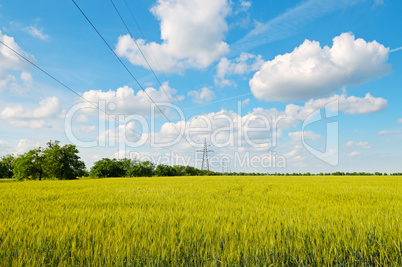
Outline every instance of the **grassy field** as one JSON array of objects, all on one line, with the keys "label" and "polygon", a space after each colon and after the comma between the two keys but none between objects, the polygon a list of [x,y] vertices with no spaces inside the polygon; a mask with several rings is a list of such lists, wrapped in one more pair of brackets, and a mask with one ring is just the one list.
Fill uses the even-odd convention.
[{"label": "grassy field", "polygon": [[0,266],[76,265],[121,266],[176,266],[180,265],[213,266],[287,266],[292,265],[309,266],[402,266],[402,177],[328,177],[313,176],[309,177],[192,177],[104,179],[94,180],[23,182],[0,182]]}]

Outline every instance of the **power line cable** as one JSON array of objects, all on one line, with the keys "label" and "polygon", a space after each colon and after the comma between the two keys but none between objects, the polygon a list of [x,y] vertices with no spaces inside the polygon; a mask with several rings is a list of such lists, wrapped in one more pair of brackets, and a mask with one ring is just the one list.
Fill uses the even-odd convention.
[{"label": "power line cable", "polygon": [[[146,58],[140,47],[135,39],[132,34],[117,8],[114,3],[113,0],[110,0],[114,8],[118,14],[126,29],[129,32],[130,36],[134,41],[137,47],[142,55],[148,66],[159,83],[163,90],[167,96],[169,99],[169,97],[163,87],[159,79],[152,68],[149,62]],[[184,110],[189,110],[197,108],[203,106],[211,105],[212,104],[222,102],[236,98],[238,98],[244,96],[250,95],[253,93],[247,93],[245,94],[236,96],[204,104],[198,104],[197,106],[183,109]],[[124,2],[135,23],[141,34],[144,39],[146,39],[145,35],[141,29],[135,17],[126,0],[124,0]],[[150,49],[151,53],[153,56],[155,61],[161,70],[161,68],[151,48]],[[163,74],[165,79],[168,80],[163,72],[161,73]]]},{"label": "power line cable", "polygon": [[[98,110],[105,114],[105,115],[109,116],[112,114],[109,114],[104,110],[100,108],[92,102],[88,100],[74,90],[42,68],[26,57],[8,45],[2,41],[0,39],[0,43],[20,57],[36,68],[49,77],[82,99],[86,102],[90,104]],[[126,129],[127,128],[136,134],[142,139],[142,135],[137,132],[132,128],[128,125],[126,125]],[[121,124],[121,121],[115,116],[113,116],[113,118],[117,123]],[[162,149],[165,149],[174,152],[173,150],[166,148],[162,147]],[[147,137],[147,141],[151,142],[149,141]]]},{"label": "power line cable", "polygon": [[176,126],[167,116],[156,103],[139,82],[132,73],[115,52],[109,44],[86,15],[83,11],[74,0],[72,0],[72,1],[80,12],[85,18],[92,27],[107,46],[109,49],[114,55],[126,70],[139,86],[148,97],[151,100],[161,113],[167,120],[167,121],[171,123],[179,134],[180,134],[180,132],[177,128]]},{"label": "power line cable", "polygon": [[[143,38],[146,39],[146,37],[142,30],[141,29],[138,22],[137,21],[135,17],[126,0],[124,0],[124,2],[135,23]],[[166,80],[168,80],[164,72],[163,72],[161,67],[154,53],[153,52],[152,48],[150,47],[151,54],[152,54],[159,68],[160,70],[161,68],[161,72],[165,79]]]},{"label": "power line cable", "polygon": [[124,25],[130,36],[134,41],[137,47],[141,54],[148,66],[151,71],[161,87],[161,88],[164,92],[171,103],[173,105],[174,105],[172,101],[169,96],[165,90],[163,85],[155,73],[149,62],[144,54],[142,50],[138,44],[136,40],[133,36],[131,32],[123,18],[117,8],[113,1],[114,0],[110,0],[110,1],[114,8],[120,19]]},{"label": "power line cable", "polygon": [[6,44],[2,41],[0,39],[0,43],[2,44],[10,50],[38,69],[45,74],[67,89],[81,98],[87,102],[90,103],[95,106],[93,103],[87,100],[82,96],[78,93],[72,89],[56,78],[43,69],[23,55]]},{"label": "power line cable", "polygon": [[[112,115],[110,114],[109,114],[104,110],[100,108],[92,102],[88,100],[74,90],[45,70],[17,51],[12,48],[8,45],[2,41],[0,39],[0,43],[20,57],[36,68],[49,77],[80,98],[94,107],[101,112],[108,116]],[[126,127],[141,138],[142,138],[142,135],[136,131],[127,124]],[[162,149],[175,153],[176,152],[166,147],[159,147]],[[119,124],[121,124],[121,122],[116,116],[112,116],[115,121]],[[221,102],[227,100],[227,99],[223,99],[225,100],[215,101],[217,102]],[[146,140],[151,144],[151,141],[147,138]],[[191,145],[186,138],[184,139]],[[237,97],[230,97],[232,98],[227,98],[230,99],[235,98]],[[243,96],[245,95],[240,95]],[[236,96],[239,97],[241,96]]]},{"label": "power line cable", "polygon": [[[238,98],[244,96],[250,95],[253,93],[247,93],[245,94],[236,96],[208,103],[203,104],[199,104],[195,106],[189,108],[181,109],[184,110],[189,110],[198,108],[204,106],[210,105],[216,103],[222,102],[236,98]],[[146,37],[134,15],[126,0],[123,0],[133,20],[141,34],[144,39],[146,39]],[[151,47],[150,46],[150,50],[153,57],[159,68],[162,69]],[[126,28],[129,32],[132,38],[135,42],[140,51],[142,50],[139,48],[137,43],[131,34],[131,33],[127,27],[126,25]],[[164,77],[166,81],[167,80],[168,80],[164,72],[162,70],[161,72]],[[113,0],[109,0],[111,1]]]}]

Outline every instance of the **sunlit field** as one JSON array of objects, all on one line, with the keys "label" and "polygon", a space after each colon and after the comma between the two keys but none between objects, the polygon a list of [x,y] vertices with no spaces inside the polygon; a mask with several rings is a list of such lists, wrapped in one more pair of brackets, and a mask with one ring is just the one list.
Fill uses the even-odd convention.
[{"label": "sunlit field", "polygon": [[284,177],[268,176],[264,177],[199,177],[125,178],[66,181],[52,181],[0,182],[0,266],[72,265],[77,266],[143,266],[189,266],[287,266],[291,265],[334,266],[402,266],[402,176],[330,177],[314,176]]}]

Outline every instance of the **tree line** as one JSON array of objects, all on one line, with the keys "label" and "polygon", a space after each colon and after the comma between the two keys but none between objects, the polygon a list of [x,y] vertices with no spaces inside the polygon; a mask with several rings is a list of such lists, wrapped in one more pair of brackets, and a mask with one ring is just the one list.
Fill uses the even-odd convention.
[{"label": "tree line", "polygon": [[24,154],[16,156],[10,155],[3,156],[0,160],[0,178],[13,178],[18,181],[21,180],[38,180],[51,179],[68,180],[75,179],[79,177],[104,178],[111,177],[129,177],[194,176],[206,175],[253,176],[273,175],[276,176],[308,176],[312,175],[333,176],[351,176],[356,175],[360,176],[381,175],[402,175],[402,173],[389,173],[391,174],[377,172],[373,173],[363,172],[339,172],[314,174],[308,173],[266,173],[228,172],[224,173],[197,169],[191,166],[183,166],[179,165],[173,166],[161,164],[157,165],[149,161],[141,161],[133,159],[114,159],[104,158],[95,162],[88,172],[84,163],[78,155],[79,152],[75,145],[69,144],[61,146],[59,141],[49,141],[44,148],[39,147],[31,150]]},{"label": "tree line", "polygon": [[155,177],[170,176],[188,176],[211,175],[221,175],[221,173],[210,171],[205,170],[201,170],[191,166],[185,166],[177,165],[173,166],[162,164],[156,165],[149,161],[141,161],[134,159],[130,159],[126,158],[122,159],[115,159],[103,158],[103,159],[96,161],[89,171],[89,176],[95,178],[118,177],[150,177],[157,176]]},{"label": "tree line", "polygon": [[85,165],[78,155],[79,152],[75,145],[68,144],[61,147],[59,140],[54,142],[51,141],[47,143],[45,148],[36,148],[31,150],[26,153],[17,156],[9,155],[2,157],[0,161],[0,177],[5,178],[13,178],[16,180],[39,180],[50,179],[69,180],[86,175],[87,173]]}]

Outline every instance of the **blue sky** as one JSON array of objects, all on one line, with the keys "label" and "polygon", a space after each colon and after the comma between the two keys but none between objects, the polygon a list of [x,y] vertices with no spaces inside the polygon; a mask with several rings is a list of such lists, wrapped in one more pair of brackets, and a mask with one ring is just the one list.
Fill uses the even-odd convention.
[{"label": "blue sky", "polygon": [[[150,159],[158,163],[200,165],[201,154],[194,152],[201,148],[206,137],[211,144],[212,170],[271,172],[304,172],[365,171],[400,172],[402,129],[401,94],[402,74],[401,2],[388,0],[227,1],[223,0],[192,1],[184,0],[137,1],[112,0],[133,35],[131,37],[110,1],[75,1],[138,81],[141,87],[124,68],[71,1],[14,1],[2,1],[0,8],[0,40],[25,56],[79,94],[78,97],[0,44],[0,155],[23,153],[50,140],[76,144],[88,167],[102,157],[136,157],[143,160]],[[317,110],[322,119],[310,124],[306,119]],[[161,110],[152,115],[152,102],[149,95]],[[172,144],[161,147],[151,143],[152,137],[157,143]],[[144,56],[156,75],[150,70]],[[188,134],[179,135],[181,129]],[[107,113],[99,112],[94,105]],[[173,103],[176,108],[166,106]]]}]

